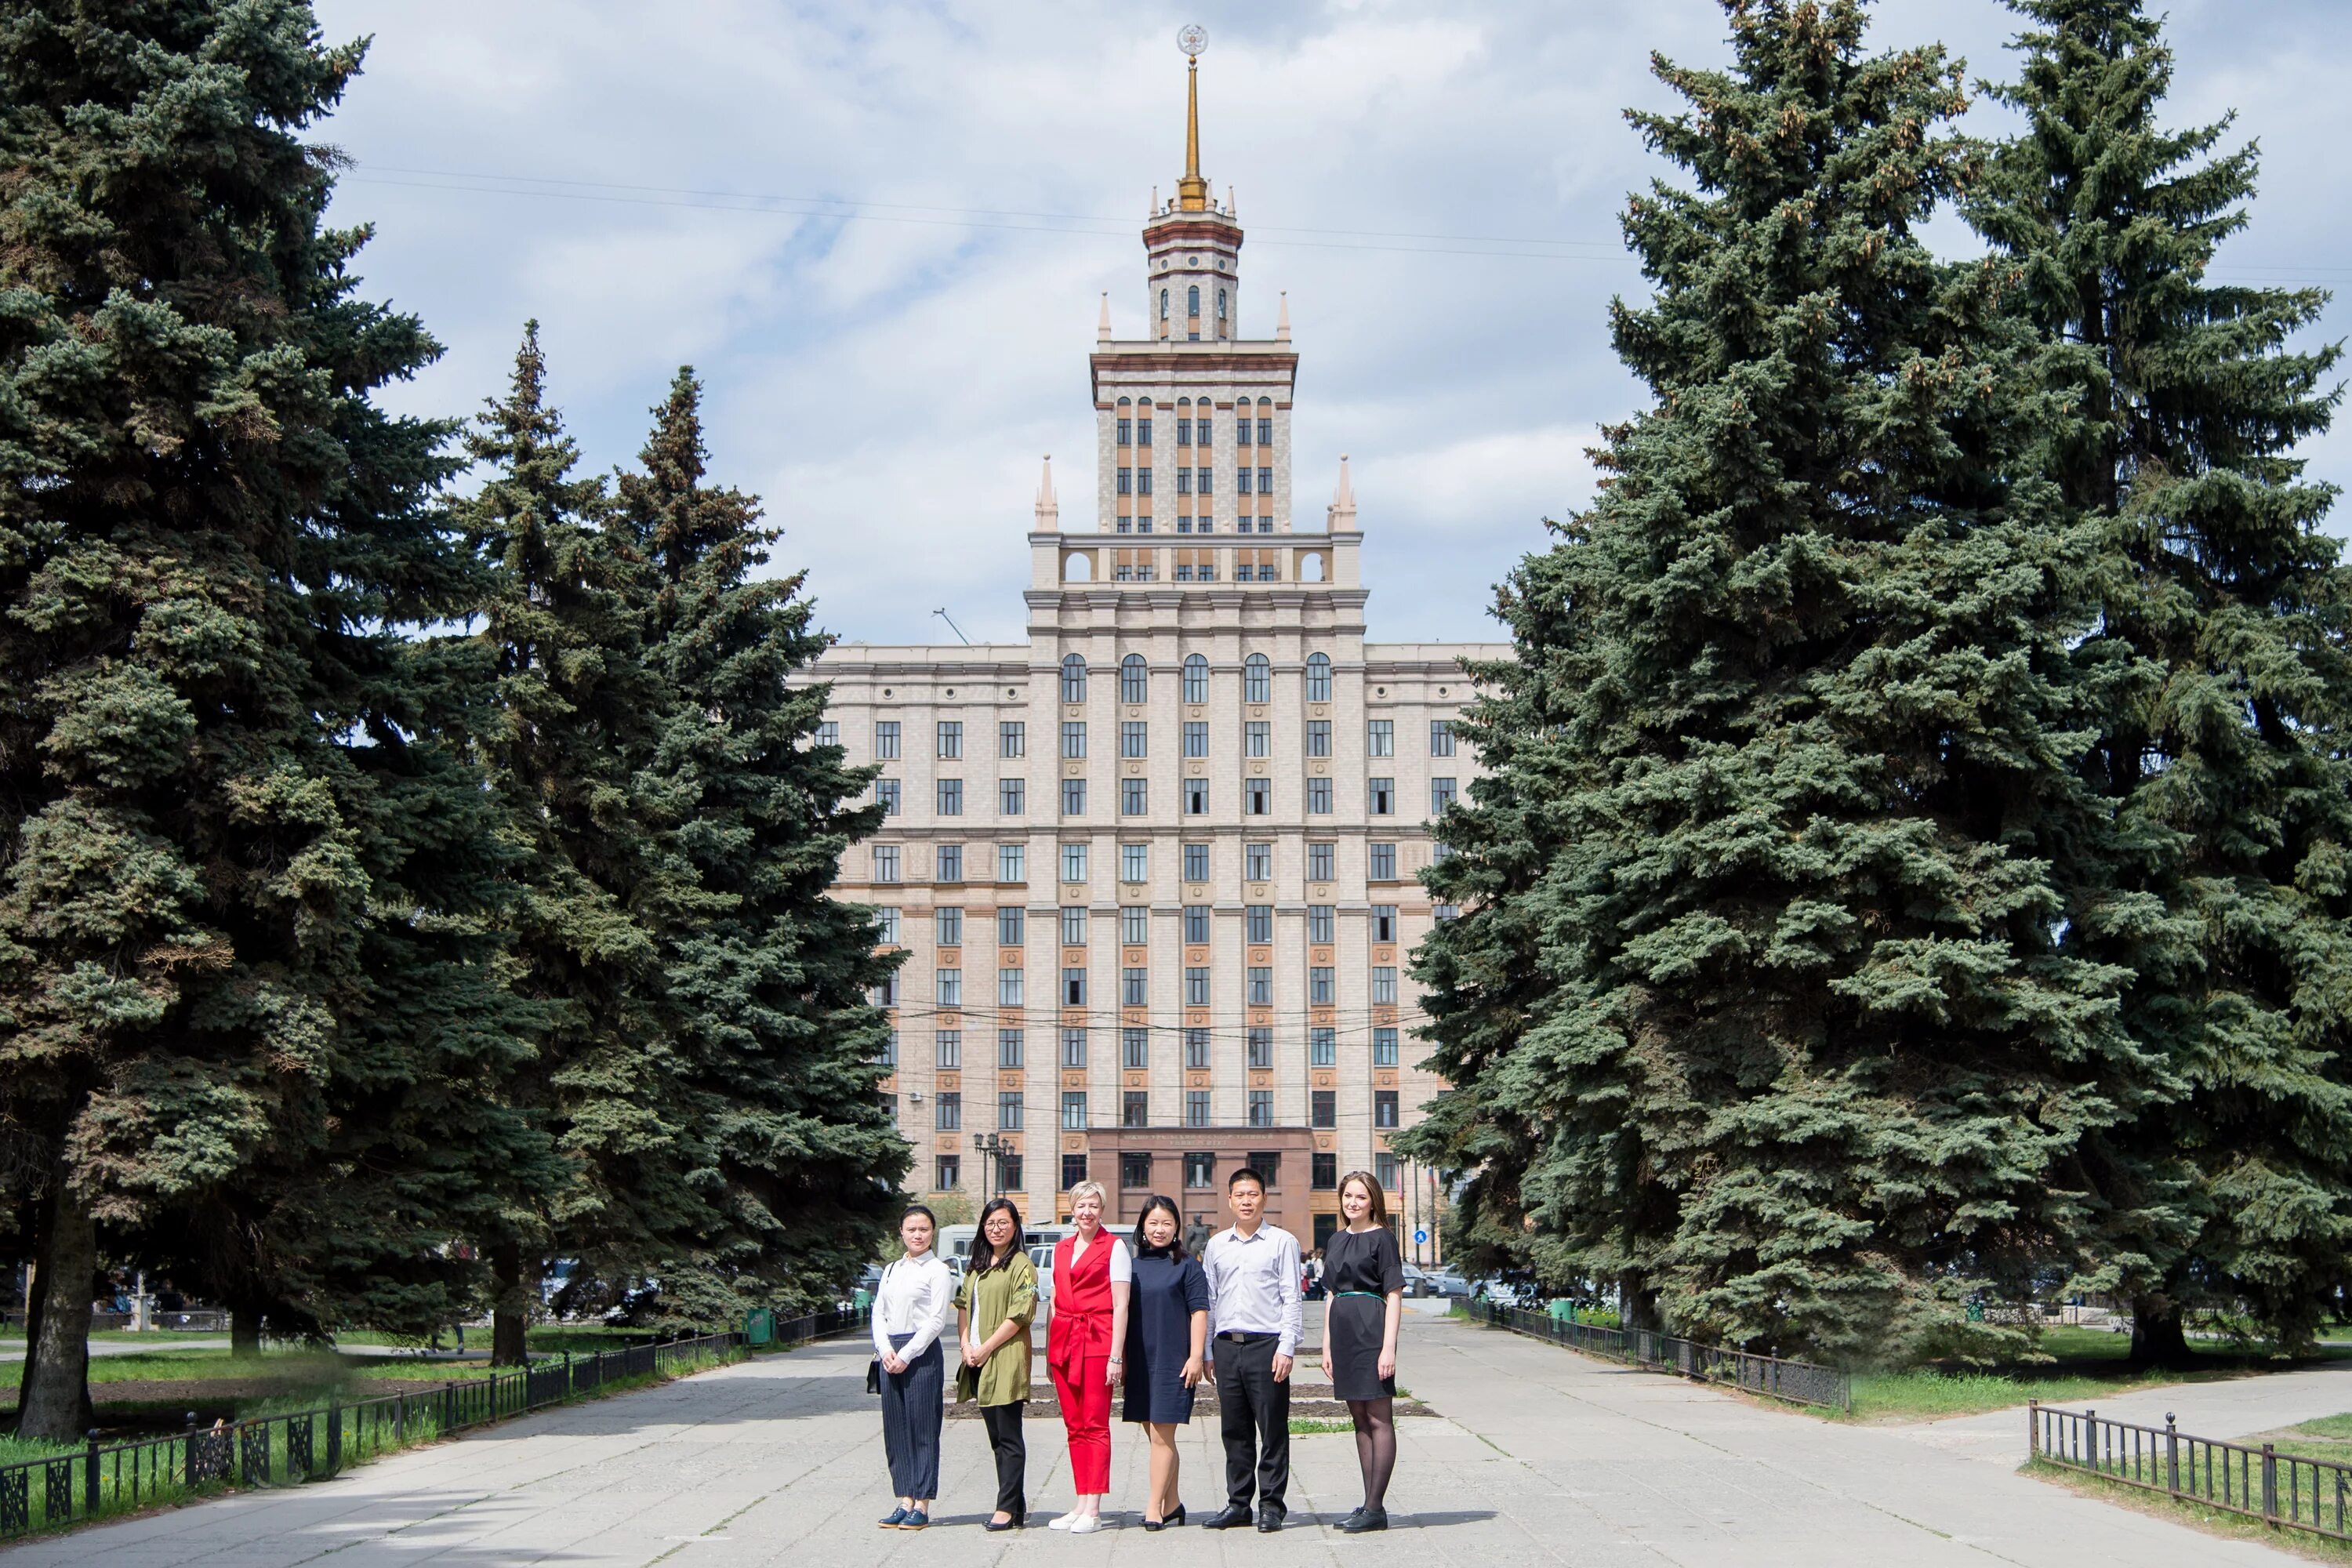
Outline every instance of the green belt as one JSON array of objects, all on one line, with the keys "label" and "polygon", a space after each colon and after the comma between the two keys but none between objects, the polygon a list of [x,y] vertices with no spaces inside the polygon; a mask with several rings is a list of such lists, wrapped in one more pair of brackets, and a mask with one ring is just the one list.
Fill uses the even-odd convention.
[{"label": "green belt", "polygon": [[1375,1300],[1385,1300],[1385,1295],[1381,1293],[1349,1290],[1343,1290],[1336,1293],[1339,1297],[1348,1297],[1351,1296]]}]

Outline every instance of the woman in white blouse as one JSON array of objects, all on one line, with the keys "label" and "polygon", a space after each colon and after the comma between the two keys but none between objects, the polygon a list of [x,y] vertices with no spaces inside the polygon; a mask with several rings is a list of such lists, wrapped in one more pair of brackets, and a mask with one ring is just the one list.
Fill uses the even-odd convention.
[{"label": "woman in white blouse", "polygon": [[878,1522],[886,1529],[920,1530],[929,1526],[929,1508],[937,1492],[943,1400],[943,1357],[938,1342],[944,1327],[953,1321],[954,1276],[933,1253],[936,1220],[929,1208],[914,1205],[901,1217],[902,1258],[887,1266],[873,1307],[871,1323],[874,1348],[880,1365],[885,1447],[898,1506]]}]

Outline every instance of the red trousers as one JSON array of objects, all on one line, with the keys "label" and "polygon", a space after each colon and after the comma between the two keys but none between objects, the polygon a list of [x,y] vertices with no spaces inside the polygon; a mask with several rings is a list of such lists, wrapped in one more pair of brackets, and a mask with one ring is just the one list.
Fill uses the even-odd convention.
[{"label": "red trousers", "polygon": [[1074,1491],[1080,1495],[1102,1495],[1109,1490],[1111,1391],[1107,1379],[1107,1357],[1087,1355],[1072,1369],[1052,1364],[1049,1368],[1066,1431]]}]

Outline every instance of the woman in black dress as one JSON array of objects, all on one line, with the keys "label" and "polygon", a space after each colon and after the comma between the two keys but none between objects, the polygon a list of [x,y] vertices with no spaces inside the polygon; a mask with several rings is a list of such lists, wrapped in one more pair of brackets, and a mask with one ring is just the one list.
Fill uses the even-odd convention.
[{"label": "woman in black dress", "polygon": [[1384,1498],[1396,1457],[1393,1402],[1403,1282],[1401,1254],[1387,1218],[1383,1190],[1370,1173],[1352,1172],[1339,1183],[1339,1201],[1347,1226],[1332,1234],[1324,1248],[1326,1289],[1323,1368],[1332,1381],[1334,1397],[1347,1401],[1354,1424],[1366,1501],[1339,1527],[1349,1534],[1387,1529]]},{"label": "woman in black dress", "polygon": [[1209,1292],[1201,1261],[1189,1254],[1180,1239],[1181,1218],[1172,1199],[1156,1194],[1145,1201],[1134,1235],[1135,1248],[1124,1353],[1126,1379],[1125,1421],[1146,1425],[1150,1450],[1150,1485],[1142,1522],[1148,1531],[1184,1522],[1185,1511],[1179,1499],[1179,1455],[1175,1441],[1175,1427],[1190,1422],[1196,1386],[1203,1375]]}]

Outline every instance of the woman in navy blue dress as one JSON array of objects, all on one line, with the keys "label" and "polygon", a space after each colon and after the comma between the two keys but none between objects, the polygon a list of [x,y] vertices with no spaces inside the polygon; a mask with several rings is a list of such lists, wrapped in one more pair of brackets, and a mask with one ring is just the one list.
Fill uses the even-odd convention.
[{"label": "woman in navy blue dress", "polygon": [[1135,1249],[1124,1354],[1126,1381],[1125,1420],[1147,1426],[1150,1454],[1150,1490],[1142,1522],[1148,1531],[1184,1522],[1184,1510],[1179,1499],[1179,1456],[1175,1441],[1175,1427],[1190,1422],[1196,1386],[1203,1376],[1209,1293],[1202,1265],[1181,1246],[1181,1218],[1172,1199],[1156,1194],[1146,1200],[1134,1234]]}]

